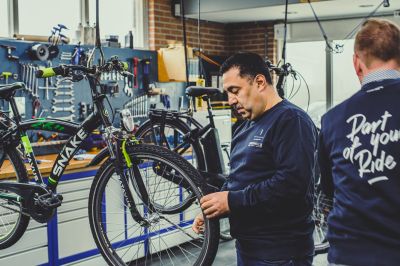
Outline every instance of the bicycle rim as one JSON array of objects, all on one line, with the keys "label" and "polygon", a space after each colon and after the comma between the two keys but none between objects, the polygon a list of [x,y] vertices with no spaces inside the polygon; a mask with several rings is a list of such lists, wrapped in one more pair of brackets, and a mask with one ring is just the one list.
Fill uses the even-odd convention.
[{"label": "bicycle rim", "polygon": [[[22,203],[15,200],[10,200],[9,198],[16,198],[18,195],[5,189],[0,189],[0,194],[4,195],[0,199],[0,250],[9,247],[19,240],[25,231],[29,222],[30,217],[22,214]],[[13,176],[8,178],[7,181],[24,182],[28,180],[26,171],[24,165],[15,148],[9,150],[7,153],[6,160],[0,170],[1,172],[12,169]],[[4,198],[6,194],[7,198]]]},{"label": "bicycle rim", "polygon": [[91,205],[90,219],[92,231],[99,248],[109,264],[117,265],[208,265],[214,259],[218,243],[218,226],[215,222],[206,220],[204,235],[197,235],[192,231],[191,226],[194,217],[200,212],[199,201],[203,193],[183,170],[175,163],[164,159],[156,154],[136,154],[135,158],[140,159],[139,169],[151,201],[167,208],[167,204],[176,204],[175,201],[179,201],[185,192],[178,185],[155,174],[151,166],[154,162],[166,164],[183,177],[190,184],[192,193],[196,198],[194,203],[185,212],[174,214],[163,214],[156,210],[154,214],[150,212],[147,204],[142,202],[132,181],[129,185],[140,213],[146,219],[151,222],[151,226],[147,227],[141,226],[133,220],[125,201],[119,178],[114,172],[114,168],[110,163],[104,167],[102,172],[93,184],[91,194]]},{"label": "bicycle rim", "polygon": [[316,254],[326,253],[329,248],[329,243],[327,239],[328,225],[327,221],[329,213],[332,208],[332,200],[328,198],[324,195],[320,189],[316,188],[316,192],[314,202],[314,207],[312,216],[315,223],[315,228],[313,233],[315,250]]}]

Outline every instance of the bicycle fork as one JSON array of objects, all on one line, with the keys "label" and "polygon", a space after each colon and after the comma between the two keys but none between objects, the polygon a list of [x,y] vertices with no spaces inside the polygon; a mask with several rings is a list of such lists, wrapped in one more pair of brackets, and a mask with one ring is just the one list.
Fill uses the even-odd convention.
[{"label": "bicycle fork", "polygon": [[[134,189],[137,189],[138,194],[149,211],[151,213],[155,212],[155,209],[151,203],[141,175],[137,164],[133,164],[126,150],[126,144],[127,140],[125,138],[122,142],[118,140],[115,142],[116,152],[114,153],[115,157],[113,158],[111,157],[114,168],[116,172],[119,177],[120,185],[122,189],[124,195],[123,195],[133,219],[143,227],[148,227],[152,224],[150,221],[142,216],[139,211],[134,200],[131,189],[129,189],[129,182],[132,182]],[[129,170],[133,170],[133,178],[131,173],[128,177],[127,171],[124,171],[126,166]],[[121,152],[126,162],[125,165],[122,159]]]}]

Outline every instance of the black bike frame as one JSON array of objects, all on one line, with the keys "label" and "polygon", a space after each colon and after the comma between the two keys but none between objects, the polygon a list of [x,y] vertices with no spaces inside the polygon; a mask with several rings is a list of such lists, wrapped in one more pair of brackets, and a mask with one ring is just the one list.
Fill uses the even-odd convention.
[{"label": "black bike frame", "polygon": [[[149,119],[152,124],[157,121],[161,121],[161,126],[160,131],[162,140],[167,146],[170,149],[167,139],[164,133],[165,120],[186,120],[185,124],[194,126],[196,128],[190,130],[190,132],[184,136],[184,142],[176,146],[173,150],[176,152],[180,150],[183,154],[189,147],[188,143],[193,143],[200,140],[204,151],[205,159],[204,157],[206,169],[200,169],[198,170],[218,174],[224,174],[224,167],[222,153],[220,148],[219,136],[214,121],[210,102],[207,96],[206,99],[208,106],[208,115],[209,123],[203,127],[200,123],[191,116],[177,112],[173,112],[164,110],[153,110],[149,112]],[[186,146],[186,149],[182,148]]]}]

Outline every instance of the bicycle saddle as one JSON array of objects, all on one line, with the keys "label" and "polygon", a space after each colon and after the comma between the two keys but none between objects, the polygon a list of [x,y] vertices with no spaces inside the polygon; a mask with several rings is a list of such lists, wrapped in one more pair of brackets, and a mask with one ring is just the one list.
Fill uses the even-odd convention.
[{"label": "bicycle saddle", "polygon": [[199,97],[197,96],[207,95],[209,96],[220,93],[221,92],[218,88],[206,87],[192,86],[190,86],[186,88],[186,95],[190,96]]},{"label": "bicycle saddle", "polygon": [[21,82],[16,82],[16,83],[1,85],[0,86],[0,99],[5,99],[9,98],[14,95],[15,91],[22,88],[25,88],[25,84]]}]

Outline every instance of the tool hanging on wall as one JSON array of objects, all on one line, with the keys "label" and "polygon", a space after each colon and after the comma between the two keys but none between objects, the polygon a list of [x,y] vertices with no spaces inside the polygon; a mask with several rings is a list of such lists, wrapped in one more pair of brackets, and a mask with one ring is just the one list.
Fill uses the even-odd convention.
[{"label": "tool hanging on wall", "polygon": [[129,78],[127,77],[125,77],[124,80],[125,81],[124,88],[123,90],[125,94],[129,97],[132,97],[133,95],[132,87],[129,86]]},{"label": "tool hanging on wall", "polygon": [[84,48],[82,47],[80,42],[75,46],[73,54],[72,55],[71,63],[74,65],[81,65],[86,66],[87,64],[88,57],[86,53]]},{"label": "tool hanging on wall", "polygon": [[41,103],[38,97],[34,96],[32,99],[32,119],[35,119],[41,105]]},{"label": "tool hanging on wall", "polygon": [[0,47],[1,47],[7,50],[7,59],[13,61],[19,60],[19,57],[14,55],[12,55],[12,52],[16,50],[16,47],[13,46],[3,45],[1,43]]},{"label": "tool hanging on wall", "polygon": [[148,58],[144,59],[143,58],[140,62],[142,67],[141,66],[142,74],[142,88],[146,94],[149,92],[150,76],[150,59]]},{"label": "tool hanging on wall", "polygon": [[[139,87],[138,82],[138,71],[139,59],[138,57],[134,57],[133,60],[133,65],[132,63],[133,69],[133,76],[128,77],[132,79],[133,79],[133,88],[137,88],[136,89]],[[132,85],[131,86],[132,88]]]},{"label": "tool hanging on wall", "polygon": [[52,59],[57,57],[59,53],[59,50],[58,45],[60,42],[64,44],[64,43],[68,43],[66,41],[67,37],[61,33],[63,29],[68,29],[67,27],[61,24],[57,24],[57,26],[53,27],[52,31],[50,32],[52,33],[48,40],[50,44],[49,48],[48,46],[49,52],[49,59]]},{"label": "tool hanging on wall", "polygon": [[72,59],[72,53],[70,52],[62,52],[60,58],[60,60],[71,61]]},{"label": "tool hanging on wall", "polygon": [[10,72],[2,72],[0,75],[0,79],[5,79],[5,84],[9,84],[8,83],[9,76],[10,78],[13,74]]},{"label": "tool hanging on wall", "polygon": [[32,45],[28,51],[28,55],[29,54],[32,60],[36,60],[45,61],[49,60],[50,56],[50,53],[48,45],[44,44],[34,44],[33,47]]},{"label": "tool hanging on wall", "polygon": [[131,113],[134,118],[147,118],[148,114],[148,97],[145,93],[141,95],[137,96],[127,102],[123,105],[123,109],[130,109]]}]

